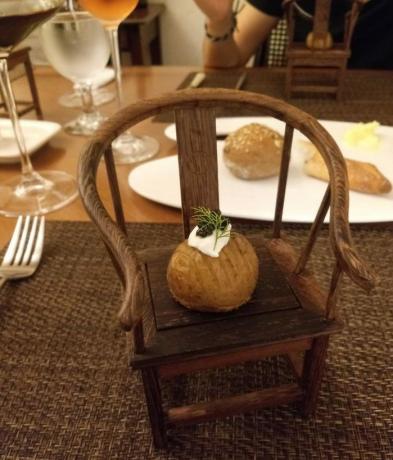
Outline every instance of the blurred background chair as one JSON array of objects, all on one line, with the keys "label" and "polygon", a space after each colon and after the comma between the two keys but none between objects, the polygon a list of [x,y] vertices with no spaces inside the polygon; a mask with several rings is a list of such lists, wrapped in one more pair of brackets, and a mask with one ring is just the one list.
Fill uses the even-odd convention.
[{"label": "blurred background chair", "polygon": [[[7,60],[9,71],[10,71],[11,79],[18,78],[27,78],[29,88],[31,95],[31,101],[21,100],[17,99],[16,102],[18,117],[20,117],[32,111],[34,111],[38,119],[42,120],[43,116],[34,76],[29,54],[30,48],[28,47],[23,47],[12,52]],[[0,89],[1,102],[0,100],[0,117],[9,118],[8,113],[6,109],[3,96]]]},{"label": "blurred background chair", "polygon": [[309,15],[300,8],[295,0],[285,0],[285,5],[288,33],[286,93],[288,98],[295,93],[326,93],[335,95],[338,100],[342,100],[343,92],[343,78],[351,52],[350,48],[352,36],[364,0],[354,0],[351,8],[345,17],[343,41],[334,43],[329,30],[331,0],[320,0],[316,2],[314,15],[308,18],[311,23],[311,31],[308,35],[306,41],[300,42],[295,40],[295,34],[296,22],[301,15],[307,19]]}]

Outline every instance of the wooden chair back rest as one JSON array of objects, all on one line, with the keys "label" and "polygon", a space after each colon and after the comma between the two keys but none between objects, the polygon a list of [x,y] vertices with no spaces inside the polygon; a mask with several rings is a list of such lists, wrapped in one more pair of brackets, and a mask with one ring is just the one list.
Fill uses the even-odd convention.
[{"label": "wooden chair back rest", "polygon": [[[190,231],[193,208],[197,206],[219,208],[215,115],[216,107],[244,110],[252,109],[262,115],[272,116],[286,123],[283,151],[273,226],[273,238],[280,238],[281,225],[293,132],[296,128],[313,143],[320,152],[328,168],[330,179],[326,194],[312,231],[313,239],[330,205],[330,236],[331,244],[339,269],[347,273],[359,286],[368,289],[375,285],[372,275],[353,249],[348,221],[348,183],[345,162],[339,149],[332,137],[312,116],[285,102],[274,98],[249,92],[221,89],[197,89],[173,92],[153,99],[140,101],[123,109],[105,123],[81,155],[79,166],[79,190],[88,214],[98,227],[111,254],[125,287],[124,301],[120,314],[121,322],[126,329],[141,321],[142,313],[140,309],[143,286],[142,268],[132,246],[127,238],[124,218],[111,148],[112,141],[122,132],[145,119],[167,111],[175,113],[178,150],[184,234],[186,238]],[[103,205],[97,192],[96,179],[97,168],[104,154],[117,222],[114,222]],[[310,243],[298,265],[298,273],[302,270],[312,248]]]},{"label": "wooden chair back rest", "polygon": [[[331,0],[318,0],[316,2],[314,16],[308,16],[306,12],[306,16],[312,23],[312,31],[315,39],[322,40],[324,39],[329,31],[329,25],[331,6]],[[346,14],[345,21],[343,42],[345,50],[349,50],[353,33],[361,8],[368,0],[353,0],[351,9]],[[299,14],[305,17],[304,11],[299,6],[296,0],[284,0],[283,5],[286,14],[288,26],[288,42],[289,48],[294,42],[294,37],[296,17]]]}]

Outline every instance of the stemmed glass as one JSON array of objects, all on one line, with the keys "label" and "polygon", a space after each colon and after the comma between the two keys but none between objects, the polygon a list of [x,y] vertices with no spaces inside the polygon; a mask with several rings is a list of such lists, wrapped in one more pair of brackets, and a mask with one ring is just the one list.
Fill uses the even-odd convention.
[{"label": "stemmed glass", "polygon": [[9,77],[7,59],[13,48],[29,34],[36,27],[51,17],[62,4],[64,0],[0,0],[0,86],[11,121],[17,143],[21,156],[21,164],[22,174],[0,184],[0,215],[11,216],[16,216],[20,214],[32,215],[43,214],[56,210],[66,205],[76,198],[77,192],[75,179],[67,173],[60,171],[46,171],[39,173],[34,170],[26,149],[24,138],[17,114],[16,104]]},{"label": "stemmed glass", "polygon": [[[78,80],[73,84],[73,92],[64,94],[60,97],[58,101],[61,106],[72,108],[76,108],[83,107],[80,89]],[[95,107],[111,102],[115,96],[111,91],[97,87],[96,88],[93,82],[92,94]],[[65,7],[69,12],[75,12],[73,0],[67,0]]]},{"label": "stemmed glass", "polygon": [[89,136],[95,132],[105,118],[95,108],[92,92],[92,79],[105,68],[110,56],[110,51],[105,31],[99,21],[84,11],[58,13],[40,28],[43,48],[48,60],[59,73],[70,80],[78,82],[83,112],[81,116],[65,125],[64,129],[71,134]]},{"label": "stemmed glass", "polygon": [[[61,105],[68,108],[77,108],[82,107],[80,92],[79,83],[78,81],[73,84],[73,91],[65,94],[59,97],[58,102]],[[115,98],[115,94],[107,89],[103,89],[99,87],[95,87],[93,83],[92,94],[95,107],[96,106],[104,105],[110,102]]]},{"label": "stemmed glass", "polygon": [[[110,41],[112,61],[115,71],[116,84],[118,104],[120,109],[123,103],[122,84],[121,68],[118,41],[118,29],[120,24],[136,7],[139,0],[79,0],[79,4],[100,20],[108,32]],[[123,164],[139,162],[150,158],[157,154],[159,147],[158,142],[153,138],[149,136],[135,136],[128,132],[125,132],[116,139],[112,144],[116,164]]]}]

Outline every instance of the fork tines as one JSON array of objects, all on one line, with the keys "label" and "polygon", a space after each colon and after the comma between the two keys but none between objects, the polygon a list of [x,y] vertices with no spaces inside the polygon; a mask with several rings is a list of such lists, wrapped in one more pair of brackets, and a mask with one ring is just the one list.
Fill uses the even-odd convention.
[{"label": "fork tines", "polygon": [[35,264],[39,262],[42,251],[44,239],[44,234],[45,218],[42,216],[25,216],[27,217],[19,216],[11,239],[3,260],[2,266],[13,265],[22,265]]}]

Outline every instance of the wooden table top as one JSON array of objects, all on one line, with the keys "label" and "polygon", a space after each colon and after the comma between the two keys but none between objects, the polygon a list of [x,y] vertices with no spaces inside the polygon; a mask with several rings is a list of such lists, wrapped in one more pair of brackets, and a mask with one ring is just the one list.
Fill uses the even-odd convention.
[{"label": "wooden table top", "polygon": [[[126,103],[131,103],[140,98],[152,97],[176,89],[192,68],[188,67],[133,67],[124,69],[124,96]],[[53,169],[62,170],[76,174],[79,155],[88,138],[72,136],[60,131],[50,142],[35,153],[32,157],[33,166],[38,170]],[[58,122],[62,125],[79,114],[76,109],[65,108],[59,105],[58,98],[73,89],[71,83],[57,74],[51,69],[47,67],[42,67],[35,70],[36,81],[45,120]],[[176,210],[154,203],[140,197],[127,186],[127,178],[132,166],[121,164],[118,168],[121,191],[125,204],[125,218],[131,222],[180,222],[180,212]],[[134,131],[140,134],[144,133],[154,136],[160,143],[160,157],[174,152],[175,143],[164,136],[164,129],[166,125],[148,120],[136,127]],[[84,221],[89,219],[79,198],[68,206],[47,216],[47,219],[56,220]],[[0,217],[0,247],[4,246],[9,239],[16,219]],[[19,164],[9,165],[0,164],[0,182],[20,173]],[[24,78],[14,82],[13,85],[17,98],[27,98],[27,84]],[[99,182],[104,202],[110,202],[109,191],[105,183],[104,167],[99,169]],[[109,115],[116,110],[116,102],[100,106],[102,113]],[[113,83],[105,87],[111,90],[116,91]]]},{"label": "wooden table top", "polygon": [[[359,112],[359,108],[366,108],[370,116],[379,117],[383,116],[385,124],[393,124],[390,94],[392,90],[393,72],[369,71],[349,71],[347,88],[350,97],[361,98],[352,108],[351,100],[345,105],[334,106],[334,113],[327,112],[329,104],[322,98],[316,111],[308,102],[297,101],[297,105],[318,117],[342,116],[341,108],[349,107],[345,113]],[[162,66],[124,68],[123,72],[125,103],[131,103],[139,99],[157,96],[163,93],[175,90],[190,72],[201,70],[192,67]],[[125,207],[125,219],[130,222],[142,222],[167,223],[180,222],[181,216],[178,210],[149,201],[139,196],[128,187],[127,178],[132,166],[128,165],[118,165],[119,183]],[[33,165],[38,171],[46,169],[64,170],[76,175],[78,159],[83,146],[88,142],[88,138],[73,136],[61,131],[51,141],[32,156]],[[65,108],[59,105],[58,98],[73,89],[71,83],[57,74],[50,67],[37,67],[34,72],[45,120],[53,121],[63,124],[76,117],[79,112],[75,109]],[[155,137],[160,143],[160,157],[175,153],[175,143],[164,136],[165,124],[148,120],[135,127],[136,134],[144,133]],[[278,73],[284,79],[285,68],[274,70],[265,68],[247,69],[255,81],[259,81],[263,73],[273,86],[265,88],[266,81],[261,82],[265,92],[280,98],[281,84],[275,89]],[[79,198],[72,204],[47,216],[48,220],[89,221]],[[0,217],[0,248],[9,240],[16,219]],[[28,86],[25,77],[12,82],[17,99],[29,99]],[[111,203],[104,168],[100,168],[98,175],[98,183],[104,203]],[[19,164],[9,165],[0,164],[0,182],[20,173]],[[358,94],[351,93],[352,81],[358,80],[372,87]],[[108,116],[116,111],[116,102],[99,107],[101,111]],[[115,91],[114,83],[105,88]],[[257,91],[251,83],[247,89]],[[359,121],[354,114],[352,121]]]}]

